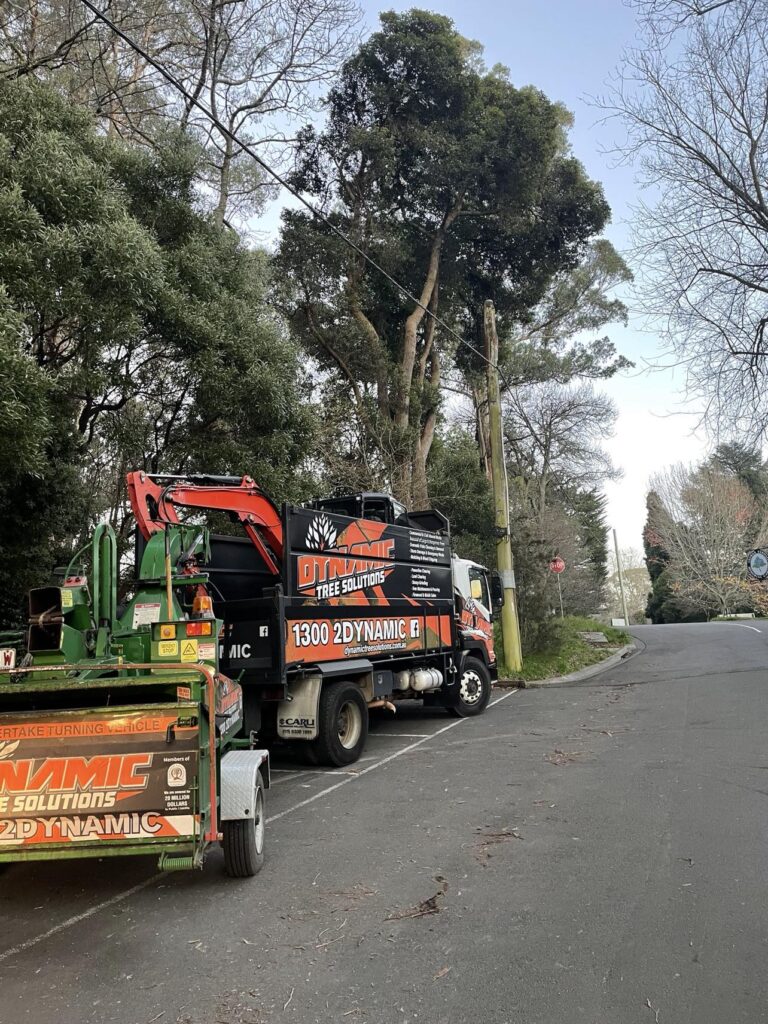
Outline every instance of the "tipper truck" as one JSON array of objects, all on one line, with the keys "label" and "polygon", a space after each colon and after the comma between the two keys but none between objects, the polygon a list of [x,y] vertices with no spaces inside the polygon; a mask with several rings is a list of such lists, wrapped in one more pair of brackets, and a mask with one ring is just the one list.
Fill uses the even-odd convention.
[{"label": "tipper truck", "polygon": [[179,513],[223,512],[241,526],[245,536],[211,535],[209,556],[200,565],[207,575],[216,619],[221,621],[219,663],[222,671],[242,686],[245,733],[300,743],[309,762],[343,767],[359,758],[367,740],[369,708],[395,710],[399,702],[417,699],[460,716],[478,715],[486,708],[497,671],[492,628],[493,610],[504,602],[500,578],[476,563],[451,555],[448,521],[438,511],[410,512],[386,493],[360,493],[314,501],[303,507],[284,504],[280,510],[250,477],[163,476],[134,471],[128,478],[128,489],[140,539],[146,543],[180,522]]}]

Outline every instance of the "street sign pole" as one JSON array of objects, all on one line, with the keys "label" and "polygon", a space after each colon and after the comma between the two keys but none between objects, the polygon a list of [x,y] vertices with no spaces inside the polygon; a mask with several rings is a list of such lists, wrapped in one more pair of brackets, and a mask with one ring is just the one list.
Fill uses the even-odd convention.
[{"label": "street sign pole", "polygon": [[550,571],[556,575],[558,587],[559,602],[561,618],[564,618],[564,610],[562,594],[561,580],[560,578],[566,566],[564,559],[557,554],[549,563]]}]

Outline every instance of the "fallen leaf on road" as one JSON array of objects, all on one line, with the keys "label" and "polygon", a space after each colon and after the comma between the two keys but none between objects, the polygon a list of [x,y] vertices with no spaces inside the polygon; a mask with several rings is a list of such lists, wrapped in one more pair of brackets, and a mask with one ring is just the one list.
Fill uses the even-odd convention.
[{"label": "fallen leaf on road", "polygon": [[448,882],[441,876],[435,876],[435,880],[438,881],[441,887],[434,895],[416,905],[406,909],[393,912],[387,916],[386,920],[399,920],[411,918],[416,918],[438,913],[443,909],[440,903],[444,896],[448,888]]},{"label": "fallen leaf on road", "polygon": [[649,1008],[655,1015],[655,1020],[656,1024],[658,1024],[659,1020],[659,1015],[660,1011],[654,1008],[648,998],[646,998],[645,1004],[647,1008]]},{"label": "fallen leaf on road", "polygon": [[523,838],[514,827],[497,832],[484,832],[477,830],[479,834],[473,846],[473,852],[476,859],[485,867],[491,856],[488,848],[515,839],[522,840]]},{"label": "fallen leaf on road", "polygon": [[445,976],[449,973],[452,968],[449,966],[444,966],[433,976],[433,980],[437,980]]},{"label": "fallen leaf on road", "polygon": [[568,752],[556,748],[552,753],[545,755],[545,760],[554,765],[559,766],[563,766],[568,764],[577,762],[578,758],[585,756],[586,752],[580,751],[574,751]]}]

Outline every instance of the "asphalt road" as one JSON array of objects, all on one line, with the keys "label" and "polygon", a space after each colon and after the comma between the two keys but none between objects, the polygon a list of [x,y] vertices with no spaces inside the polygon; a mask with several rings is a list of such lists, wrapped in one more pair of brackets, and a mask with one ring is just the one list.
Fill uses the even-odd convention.
[{"label": "asphalt road", "polygon": [[364,760],[350,773],[310,773],[284,762],[269,796],[268,862],[257,880],[234,882],[223,876],[218,856],[201,873],[157,876],[150,864],[129,860],[13,866],[0,876],[0,1016],[2,1024],[401,1024],[519,1024],[723,1024],[768,1022],[768,864],[766,814],[768,807],[768,627],[736,624],[638,628],[643,651],[627,663],[582,685],[506,693],[479,719],[461,721],[418,708],[378,722]]}]

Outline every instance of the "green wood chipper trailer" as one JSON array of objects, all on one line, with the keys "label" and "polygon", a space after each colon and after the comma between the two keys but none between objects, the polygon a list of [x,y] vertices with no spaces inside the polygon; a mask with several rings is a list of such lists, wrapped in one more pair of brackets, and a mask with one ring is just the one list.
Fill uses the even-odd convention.
[{"label": "green wood chipper trailer", "polygon": [[[210,541],[206,528],[175,525],[152,537],[143,551],[131,597],[117,608],[118,559],[114,532],[108,524],[97,527],[90,547],[77,555],[65,572],[62,584],[30,591],[26,631],[0,634],[0,862],[120,855],[155,855],[164,870],[200,867],[213,844],[222,844],[226,871],[234,877],[253,876],[261,867],[264,855],[265,789],[269,787],[269,757],[243,729],[242,688],[218,670],[218,636],[222,623],[214,617],[207,576],[198,566],[206,561]],[[85,556],[89,571],[77,562]]]}]

